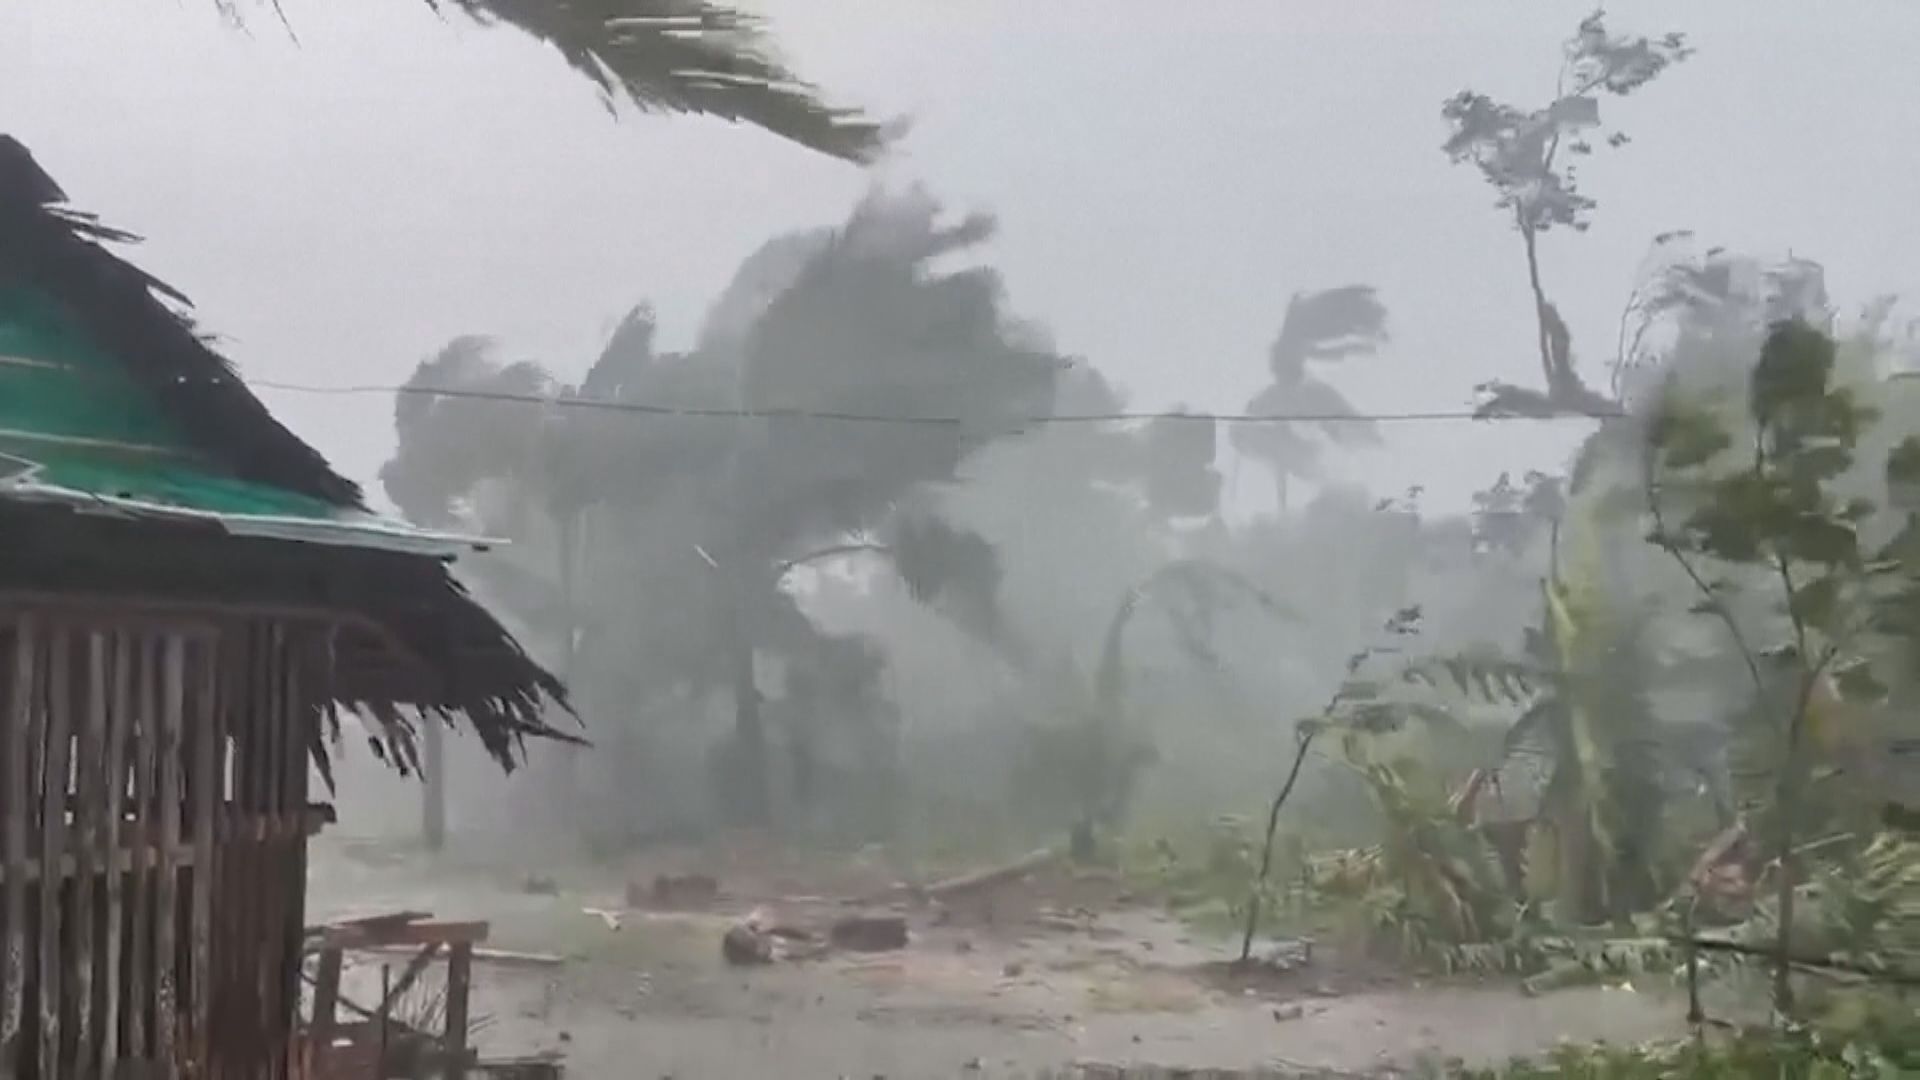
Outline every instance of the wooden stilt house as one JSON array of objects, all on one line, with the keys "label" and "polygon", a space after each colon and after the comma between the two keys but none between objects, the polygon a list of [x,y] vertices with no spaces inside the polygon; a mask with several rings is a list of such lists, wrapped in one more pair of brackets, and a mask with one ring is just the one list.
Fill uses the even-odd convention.
[{"label": "wooden stilt house", "polygon": [[526,738],[558,735],[547,721],[565,692],[451,576],[447,563],[467,542],[369,514],[356,487],[272,417],[184,317],[184,299],[106,249],[124,238],[65,206],[64,196],[19,143],[0,135],[0,1076],[22,1079],[201,1076],[253,1079],[294,1075],[307,840],[326,807],[309,803],[309,763],[325,767],[338,708],[369,716],[377,750],[403,769],[413,761],[415,723],[464,723],[507,768]]}]

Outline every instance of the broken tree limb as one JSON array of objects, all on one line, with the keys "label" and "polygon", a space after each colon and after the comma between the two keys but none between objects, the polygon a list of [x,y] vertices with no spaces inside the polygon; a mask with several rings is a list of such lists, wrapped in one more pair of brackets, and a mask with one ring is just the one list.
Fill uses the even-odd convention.
[{"label": "broken tree limb", "polygon": [[[1814,971],[1836,972],[1863,977],[1871,981],[1906,987],[1920,986],[1920,972],[1909,972],[1859,963],[1840,957],[1815,957],[1791,955],[1787,959],[1790,965]],[[1774,948],[1747,944],[1722,939],[1676,936],[1667,938],[1672,943],[1708,951],[1722,952],[1762,959],[1775,959],[1778,954]]]},{"label": "broken tree limb", "polygon": [[943,899],[984,889],[1016,880],[1059,861],[1064,853],[1055,848],[1041,848],[1009,863],[931,883],[917,890],[919,894],[931,899]]}]

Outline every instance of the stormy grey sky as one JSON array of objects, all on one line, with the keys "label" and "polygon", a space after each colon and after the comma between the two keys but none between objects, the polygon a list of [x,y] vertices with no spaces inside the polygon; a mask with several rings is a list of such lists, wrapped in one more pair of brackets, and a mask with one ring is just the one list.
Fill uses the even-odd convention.
[{"label": "stormy grey sky", "polygon": [[[1205,0],[1174,17],[1146,0],[763,0],[786,57],[836,99],[915,118],[913,133],[879,178],[923,182],[957,209],[992,209],[1004,225],[989,257],[1004,273],[1016,308],[1128,386],[1137,405],[1238,409],[1263,377],[1264,352],[1291,291],[1361,281],[1378,285],[1393,316],[1393,348],[1335,378],[1362,407],[1388,410],[1463,407],[1478,380],[1538,381],[1518,246],[1476,174],[1441,155],[1440,101],[1467,85],[1527,105],[1550,92],[1560,43],[1591,5],[1563,0],[1434,4],[1425,0]],[[705,119],[629,116],[616,125],[556,57],[511,34],[485,32],[406,0],[285,0],[297,43],[265,14],[245,34],[228,30],[204,1],[8,0],[0,7],[0,114],[83,206],[149,238],[135,258],[186,291],[250,378],[329,385],[394,384],[452,335],[482,331],[566,374],[582,370],[616,317],[642,297],[657,305],[669,344],[683,344],[740,259],[776,231],[839,221],[872,177],[752,130]],[[1920,156],[1897,103],[1918,89],[1909,51],[1920,35],[1920,5],[1894,0],[1827,5],[1745,0],[1639,2],[1608,8],[1617,29],[1689,32],[1700,54],[1636,96],[1603,106],[1635,141],[1584,166],[1582,185],[1601,202],[1590,234],[1549,236],[1544,265],[1586,368],[1598,378],[1620,307],[1653,234],[1688,227],[1709,244],[1823,259],[1834,295],[1850,307],[1884,291],[1920,297],[1920,204],[1911,196]],[[1408,424],[1350,472],[1383,491],[1419,482],[1450,503],[1500,471],[1557,463],[1580,427]],[[392,445],[390,398],[264,391],[268,403],[347,472],[370,484]],[[1250,465],[1240,486],[1256,502],[1269,485]]]}]

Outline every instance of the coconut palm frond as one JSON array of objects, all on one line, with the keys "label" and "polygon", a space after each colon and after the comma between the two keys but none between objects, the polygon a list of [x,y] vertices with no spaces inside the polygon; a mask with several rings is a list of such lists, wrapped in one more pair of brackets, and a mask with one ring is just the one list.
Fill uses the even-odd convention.
[{"label": "coconut palm frond", "polygon": [[[757,17],[708,0],[421,0],[436,12],[456,11],[485,26],[511,27],[556,50],[572,69],[594,83],[609,110],[624,100],[645,111],[706,115],[752,125],[805,147],[844,160],[867,163],[878,157],[895,133],[856,110],[825,104],[817,88],[799,78],[772,54]],[[236,24],[246,22],[247,7],[268,7],[282,23],[291,26],[280,0],[213,0],[216,10]]]},{"label": "coconut palm frond", "polygon": [[425,0],[437,10],[455,9],[484,24],[510,26],[558,50],[569,66],[595,83],[609,107],[622,98],[645,110],[708,115],[748,123],[820,152],[852,161],[872,161],[887,140],[880,126],[855,111],[826,105],[815,90],[769,54],[757,18],[704,0]]}]

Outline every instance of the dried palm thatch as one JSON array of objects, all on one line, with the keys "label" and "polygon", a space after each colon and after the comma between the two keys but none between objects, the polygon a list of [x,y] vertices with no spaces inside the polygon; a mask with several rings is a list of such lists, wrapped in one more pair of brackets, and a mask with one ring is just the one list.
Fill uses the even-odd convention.
[{"label": "dried palm thatch", "polygon": [[[429,555],[236,537],[217,527],[75,513],[68,508],[0,500],[0,590],[141,599],[152,604],[274,607],[334,617],[353,628],[342,636],[332,697],[379,720],[391,760],[404,769],[414,764],[414,717],[440,722],[464,717],[502,766],[510,768],[525,737],[568,737],[547,723],[549,705],[566,706],[566,691],[468,594],[441,560]],[[104,245],[133,239],[66,205],[63,192],[17,140],[0,134],[0,289],[25,288],[50,298],[179,433],[196,467],[351,514],[366,512],[359,489],[270,414],[193,325],[182,294],[117,257]],[[326,748],[316,743],[315,756],[324,765]]]}]

